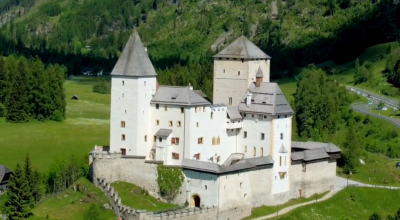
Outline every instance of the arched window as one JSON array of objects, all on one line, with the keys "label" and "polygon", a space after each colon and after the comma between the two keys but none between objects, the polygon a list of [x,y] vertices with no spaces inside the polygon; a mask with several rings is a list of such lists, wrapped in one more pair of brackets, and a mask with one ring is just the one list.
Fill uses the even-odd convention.
[{"label": "arched window", "polygon": [[213,119],[213,112],[211,112],[210,118]]},{"label": "arched window", "polygon": [[244,152],[247,152],[247,145],[245,145],[244,150]]},{"label": "arched window", "polygon": [[256,147],[253,147],[253,156],[256,156]]},{"label": "arched window", "polygon": [[218,135],[217,140],[217,145],[220,145],[220,137]]},{"label": "arched window", "polygon": [[282,166],[282,156],[280,156],[279,159],[279,166]]},{"label": "arched window", "polygon": [[216,144],[216,140],[214,136],[212,139],[212,145],[215,145]]},{"label": "arched window", "polygon": [[261,147],[261,156],[263,156],[263,147]]}]

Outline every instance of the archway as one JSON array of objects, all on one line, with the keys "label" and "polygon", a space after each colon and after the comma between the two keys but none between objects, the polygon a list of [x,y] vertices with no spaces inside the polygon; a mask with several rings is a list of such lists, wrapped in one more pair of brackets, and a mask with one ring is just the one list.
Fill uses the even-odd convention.
[{"label": "archway", "polygon": [[200,207],[201,201],[200,196],[196,194],[194,195],[192,195],[191,202],[191,207]]}]

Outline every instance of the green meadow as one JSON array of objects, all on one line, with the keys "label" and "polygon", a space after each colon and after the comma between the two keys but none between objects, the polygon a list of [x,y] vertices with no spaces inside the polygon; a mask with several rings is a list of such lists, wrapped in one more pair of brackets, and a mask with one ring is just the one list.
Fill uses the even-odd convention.
[{"label": "green meadow", "polygon": [[[26,154],[29,153],[34,167],[41,171],[46,171],[53,161],[58,158],[66,158],[71,155],[84,159],[95,145],[109,144],[109,128],[110,94],[105,95],[92,92],[92,85],[97,80],[96,77],[75,77],[69,80],[66,80],[65,84],[67,107],[67,119],[62,123],[50,121],[42,122],[33,120],[28,123],[22,124],[6,123],[4,119],[0,119],[0,164],[4,164],[14,170],[16,163],[23,163]],[[77,95],[80,100],[71,100],[72,95]]]},{"label": "green meadow", "polygon": [[278,217],[272,218],[275,220],[334,220],[347,219],[345,217],[349,217],[356,220],[367,220],[375,211],[385,218],[389,214],[393,216],[399,208],[398,199],[400,195],[400,191],[396,190],[373,188],[349,187],[339,192],[330,199],[317,203],[298,208],[288,213]]}]

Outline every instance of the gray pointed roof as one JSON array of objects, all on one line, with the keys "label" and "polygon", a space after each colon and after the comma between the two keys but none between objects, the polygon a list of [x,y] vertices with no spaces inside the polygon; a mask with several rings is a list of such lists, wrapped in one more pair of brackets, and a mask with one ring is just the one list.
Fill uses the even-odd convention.
[{"label": "gray pointed roof", "polygon": [[227,109],[227,113],[229,117],[232,121],[242,120],[243,119],[241,115],[237,106],[232,106],[234,107],[228,107]]},{"label": "gray pointed roof", "polygon": [[278,152],[281,153],[288,153],[287,149],[285,148],[283,144],[282,144]]},{"label": "gray pointed roof", "polygon": [[293,115],[294,112],[281,90],[277,83],[263,82],[260,87],[256,87],[254,83],[250,84],[249,89],[248,89],[251,93],[251,97],[252,101],[249,107],[247,107],[246,102],[246,95],[245,93],[239,106],[239,111],[241,112],[256,113],[274,115]]},{"label": "gray pointed roof", "polygon": [[167,137],[172,133],[172,129],[160,129],[156,132],[155,136],[160,137]]},{"label": "gray pointed roof", "polygon": [[111,74],[111,75],[116,76],[155,76],[157,75],[153,66],[138,34],[135,30],[130,37],[119,58]]},{"label": "gray pointed roof", "polygon": [[260,49],[244,36],[242,35],[229,45],[213,57],[218,58],[234,58],[253,59],[270,59],[271,57],[269,56]]},{"label": "gray pointed roof", "polygon": [[184,106],[199,106],[210,105],[212,104],[196,92],[192,90],[188,87],[172,86],[160,86],[151,101],[151,103],[158,104],[166,104]]},{"label": "gray pointed roof", "polygon": [[11,170],[4,165],[0,165],[0,183],[4,181],[5,181],[4,178],[7,174],[11,174],[12,172]]},{"label": "gray pointed roof", "polygon": [[256,77],[264,77],[263,72],[261,68],[262,67],[259,67],[256,74]]}]

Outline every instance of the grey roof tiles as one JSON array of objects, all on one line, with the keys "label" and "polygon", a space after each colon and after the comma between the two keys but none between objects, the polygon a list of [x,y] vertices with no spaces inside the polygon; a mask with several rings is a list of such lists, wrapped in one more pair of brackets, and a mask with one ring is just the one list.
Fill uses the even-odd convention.
[{"label": "grey roof tiles", "polygon": [[228,107],[227,109],[227,113],[229,117],[232,121],[238,120],[242,120],[242,117],[239,111],[238,107]]},{"label": "grey roof tiles", "polygon": [[233,58],[252,59],[270,59],[271,57],[269,56],[260,49],[244,36],[242,35],[216,55],[213,57],[218,58]]},{"label": "grey roof tiles", "polygon": [[291,157],[293,161],[303,160],[304,161],[310,161],[323,159],[330,158],[329,152],[330,153],[339,153],[342,151],[337,146],[332,143],[310,142],[297,142],[293,141],[292,144],[292,148],[296,149],[300,149],[303,151],[293,152],[291,153]]},{"label": "grey roof tiles", "polygon": [[255,83],[251,83],[248,90],[250,91],[252,95],[251,99],[251,103],[248,107],[246,104],[246,100],[247,94],[244,95],[240,104],[239,105],[239,110],[242,112],[258,113],[274,115],[290,115],[294,114],[292,109],[288,102],[277,83],[263,82],[260,87],[256,87]]},{"label": "grey roof tiles", "polygon": [[168,137],[172,132],[172,130],[170,129],[160,129],[156,132],[155,136],[160,137]]},{"label": "grey roof tiles", "polygon": [[4,180],[5,182],[4,178],[7,174],[11,174],[12,172],[11,170],[4,165],[0,165],[0,182],[1,184]]},{"label": "grey roof tiles", "polygon": [[187,159],[183,159],[182,163],[182,167],[185,169],[193,170],[217,174],[221,174],[238,171],[240,170],[251,169],[259,166],[272,165],[274,162],[271,156],[264,156],[266,157],[249,158],[240,160],[240,161],[232,165],[227,166],[223,165],[220,165],[216,163],[201,161]]},{"label": "grey roof tiles", "polygon": [[165,104],[185,106],[199,106],[210,105],[212,104],[196,92],[192,90],[188,87],[170,86],[160,86],[151,101],[151,103],[160,104]]},{"label": "grey roof tiles", "polygon": [[116,76],[138,76],[136,77],[143,76],[155,76],[157,75],[153,66],[146,51],[136,30],[135,30],[130,37],[119,58],[113,70],[112,71],[111,75]]},{"label": "grey roof tiles", "polygon": [[326,152],[331,153],[341,152],[341,149],[332,143],[313,142],[312,141],[304,142],[300,142],[292,141],[292,148],[296,148],[301,149],[308,150],[320,148],[325,148]]}]

